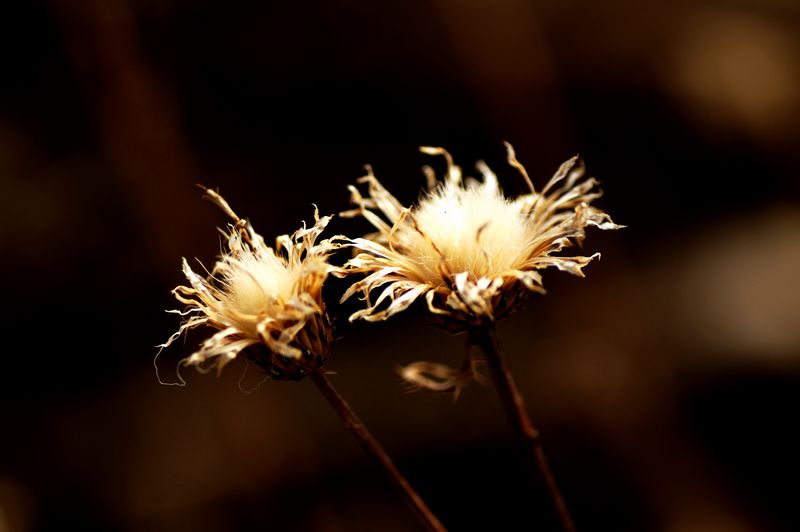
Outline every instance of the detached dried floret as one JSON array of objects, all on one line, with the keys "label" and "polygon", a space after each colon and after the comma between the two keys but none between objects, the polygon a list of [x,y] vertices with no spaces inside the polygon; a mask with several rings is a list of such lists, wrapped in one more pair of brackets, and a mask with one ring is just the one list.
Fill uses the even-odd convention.
[{"label": "detached dried floret", "polygon": [[328,263],[328,255],[338,247],[329,239],[316,244],[316,239],[330,221],[330,216],[320,218],[316,209],[314,214],[315,224],[310,228],[303,227],[292,235],[278,236],[274,249],[268,246],[247,220],[240,219],[218,193],[206,189],[207,197],[224,210],[233,221],[226,232],[227,248],[207,277],[196,274],[184,258],[182,267],[189,284],[174,288],[173,295],[187,308],[171,311],[186,317],[178,331],[159,347],[167,347],[187,331],[201,325],[211,326],[219,331],[202,343],[197,351],[181,361],[181,365],[194,366],[203,372],[215,366],[219,371],[248,347],[248,355],[275,379],[295,380],[303,377],[324,363],[332,338],[332,327],[322,296],[322,286],[328,275],[339,268]]},{"label": "detached dried floret", "polygon": [[[539,270],[552,266],[582,277],[582,268],[600,253],[589,256],[557,256],[564,248],[583,241],[587,225],[609,230],[620,228],[608,215],[589,204],[601,195],[594,178],[583,179],[585,169],[577,157],[566,161],[540,192],[536,191],[524,167],[517,161],[512,147],[506,143],[509,164],[519,170],[531,191],[512,199],[504,196],[494,173],[481,161],[477,165],[483,180],[463,179],[461,170],[443,148],[422,147],[422,153],[445,156],[448,171],[443,182],[438,181],[430,168],[426,168],[428,191],[415,206],[405,207],[382,186],[371,170],[358,181],[367,185],[366,197],[354,186],[349,187],[355,209],[341,214],[348,217],[364,216],[378,231],[346,242],[357,252],[345,265],[343,275],[366,274],[364,278],[350,286],[343,297],[343,301],[360,292],[366,301],[366,307],[352,314],[350,320],[380,321],[404,310],[423,295],[431,318],[453,334],[493,324],[519,307],[530,292],[544,292]],[[439,367],[436,377],[459,389],[454,380],[456,373],[448,375]],[[417,372],[413,383],[434,390]]]},{"label": "detached dried floret", "polygon": [[476,364],[478,360],[472,356],[467,356],[461,370],[457,370],[446,365],[425,361],[421,361],[398,367],[397,372],[406,383],[410,391],[425,390],[435,392],[450,392],[456,400],[467,383],[474,379],[484,384],[485,379],[477,370]]}]

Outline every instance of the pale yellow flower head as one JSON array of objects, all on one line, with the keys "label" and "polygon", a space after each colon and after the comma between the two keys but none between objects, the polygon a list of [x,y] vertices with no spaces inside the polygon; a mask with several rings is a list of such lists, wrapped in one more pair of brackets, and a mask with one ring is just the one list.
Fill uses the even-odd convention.
[{"label": "pale yellow flower head", "polygon": [[551,266],[581,276],[583,267],[597,256],[558,256],[564,248],[583,240],[587,225],[609,230],[619,228],[604,212],[589,204],[601,195],[593,178],[584,179],[583,166],[576,157],[565,162],[540,192],[535,190],[524,168],[517,160],[511,146],[506,143],[509,163],[521,173],[531,191],[515,198],[504,197],[496,176],[482,161],[476,165],[483,179],[462,178],[462,173],[445,149],[422,147],[423,153],[445,156],[448,167],[444,182],[437,181],[431,169],[426,170],[429,183],[428,191],[415,206],[404,207],[384,188],[371,171],[358,181],[367,185],[366,197],[355,187],[350,186],[352,202],[358,207],[342,216],[363,216],[377,229],[376,233],[348,241],[358,252],[345,266],[346,274],[364,273],[367,277],[352,285],[344,295],[344,300],[361,291],[368,304],[349,319],[383,320],[407,308],[417,299],[424,296],[430,314],[449,331],[458,332],[493,323],[518,307],[529,292],[543,292],[539,270]]},{"label": "pale yellow flower head", "polygon": [[181,361],[182,365],[195,366],[202,371],[215,367],[220,370],[247,347],[249,357],[276,379],[299,379],[320,366],[326,358],[332,337],[332,326],[322,298],[322,288],[327,276],[339,268],[328,263],[328,255],[338,247],[328,239],[316,244],[316,239],[330,221],[330,216],[320,218],[315,208],[315,225],[310,228],[303,227],[292,235],[283,235],[277,238],[275,248],[268,246],[248,221],[239,218],[219,194],[206,189],[207,196],[224,210],[233,220],[226,233],[227,247],[208,276],[197,274],[183,258],[183,271],[189,283],[173,289],[174,298],[187,306],[182,310],[169,311],[186,317],[178,331],[159,347],[167,347],[185,332],[201,325],[209,325],[218,331],[205,340],[193,354]]},{"label": "pale yellow flower head", "polygon": [[[442,148],[422,147],[422,153],[445,156],[447,163],[447,173],[443,182],[437,180],[432,170],[426,167],[428,190],[415,206],[405,207],[382,186],[371,170],[358,182],[368,185],[366,198],[355,186],[349,186],[355,209],[341,214],[347,217],[364,216],[378,231],[346,242],[356,251],[339,275],[366,274],[363,279],[351,285],[341,301],[361,292],[367,307],[352,314],[350,320],[380,321],[402,311],[423,296],[431,319],[438,325],[453,333],[472,331],[489,326],[521,306],[530,292],[544,292],[539,270],[552,266],[582,277],[582,268],[600,253],[589,256],[563,256],[561,250],[584,240],[587,225],[609,230],[621,228],[606,214],[590,204],[601,195],[594,178],[584,179],[584,168],[577,156],[565,162],[540,192],[536,191],[524,167],[517,161],[513,148],[506,143],[509,164],[518,170],[531,191],[515,198],[507,198],[500,189],[496,175],[482,161],[476,165],[483,179],[462,178],[462,171]],[[399,375],[414,388],[459,393],[466,381],[479,377],[472,357],[468,356],[460,370],[429,362],[418,362],[399,368]]]}]

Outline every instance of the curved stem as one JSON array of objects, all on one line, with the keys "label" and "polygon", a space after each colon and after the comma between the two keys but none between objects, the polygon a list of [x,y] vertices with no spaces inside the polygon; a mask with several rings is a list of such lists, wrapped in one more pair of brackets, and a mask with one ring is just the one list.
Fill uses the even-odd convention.
[{"label": "curved stem", "polygon": [[517,435],[524,444],[526,452],[535,464],[555,507],[562,526],[565,531],[574,532],[575,528],[572,518],[544,453],[539,432],[532,423],[525,407],[523,398],[516,385],[505,358],[499,351],[495,332],[493,328],[485,327],[471,331],[469,340],[474,345],[479,347],[484,354],[492,375],[493,380],[505,410]]},{"label": "curved stem", "polygon": [[397,468],[387,453],[364,425],[349,405],[334,388],[324,373],[322,369],[317,369],[310,374],[311,379],[322,394],[329,402],[347,427],[359,441],[364,448],[384,469],[394,483],[400,490],[428,529],[434,532],[446,532],[446,529],[428,507]]}]

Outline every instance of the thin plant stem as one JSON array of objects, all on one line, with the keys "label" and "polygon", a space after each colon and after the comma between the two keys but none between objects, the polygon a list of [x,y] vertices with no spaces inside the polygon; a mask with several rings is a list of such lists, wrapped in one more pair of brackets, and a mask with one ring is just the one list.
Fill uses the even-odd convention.
[{"label": "thin plant stem", "polygon": [[535,464],[555,507],[562,526],[565,531],[574,532],[575,528],[572,518],[545,455],[539,432],[532,423],[525,407],[523,398],[516,385],[505,357],[500,353],[494,328],[490,327],[481,327],[470,332],[469,342],[481,349],[492,374],[492,378],[505,410],[517,435],[524,444],[526,453]]},{"label": "thin plant stem", "polygon": [[445,528],[397,468],[387,453],[365,426],[342,396],[334,388],[322,369],[317,369],[310,374],[311,379],[342,420],[344,424],[353,434],[368,453],[382,466],[393,482],[416,512],[418,516],[429,530],[435,532],[446,532]]}]

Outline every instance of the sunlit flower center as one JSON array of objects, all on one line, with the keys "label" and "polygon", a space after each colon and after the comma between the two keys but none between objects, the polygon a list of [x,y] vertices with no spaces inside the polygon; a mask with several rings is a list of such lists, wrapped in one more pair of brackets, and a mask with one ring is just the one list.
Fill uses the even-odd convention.
[{"label": "sunlit flower center", "polygon": [[418,272],[422,274],[427,282],[436,282],[442,278],[436,269],[445,259],[448,272],[455,273],[466,271],[479,278],[498,275],[524,260],[527,227],[526,219],[518,206],[506,200],[494,183],[472,184],[466,188],[449,183],[422,200],[412,213],[419,231],[409,222],[395,235],[400,244],[408,250],[408,254],[417,258],[420,268]]},{"label": "sunlit flower center", "polygon": [[280,259],[272,253],[266,253],[261,256],[257,256],[252,253],[246,253],[231,261],[230,268],[225,272],[223,282],[226,292],[231,304],[237,311],[245,314],[256,315],[265,311],[277,302],[287,301],[292,295],[294,280],[294,275]]}]

